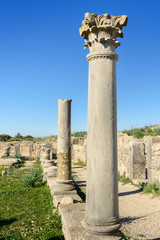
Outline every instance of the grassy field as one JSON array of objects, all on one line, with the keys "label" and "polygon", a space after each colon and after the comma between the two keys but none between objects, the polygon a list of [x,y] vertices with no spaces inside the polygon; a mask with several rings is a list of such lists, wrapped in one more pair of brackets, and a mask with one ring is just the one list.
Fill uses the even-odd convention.
[{"label": "grassy field", "polygon": [[[22,180],[30,171],[29,169],[25,169],[21,168],[17,169],[16,168],[12,169],[7,169],[9,175],[0,178],[0,239],[10,240],[11,239],[19,240],[20,239],[40,239],[44,240],[59,239],[64,239],[62,231],[61,219],[57,212],[53,213],[53,200],[48,186],[44,183],[40,179],[38,183],[35,187],[25,187]],[[41,178],[41,172],[40,164],[36,163],[33,167],[39,169]],[[0,173],[1,171],[5,168],[0,168]]]}]

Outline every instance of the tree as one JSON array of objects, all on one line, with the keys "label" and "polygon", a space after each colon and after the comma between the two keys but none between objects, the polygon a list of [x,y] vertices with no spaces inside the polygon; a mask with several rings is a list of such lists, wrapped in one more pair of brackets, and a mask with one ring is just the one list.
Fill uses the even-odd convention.
[{"label": "tree", "polygon": [[24,137],[18,132],[15,136],[15,138],[23,139],[22,138]]}]

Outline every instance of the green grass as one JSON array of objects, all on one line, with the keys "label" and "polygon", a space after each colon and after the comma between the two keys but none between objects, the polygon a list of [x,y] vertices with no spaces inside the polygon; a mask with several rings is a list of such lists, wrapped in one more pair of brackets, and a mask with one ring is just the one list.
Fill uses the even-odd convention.
[{"label": "green grass", "polygon": [[128,184],[129,183],[133,185],[137,185],[133,183],[132,180],[131,181],[128,177],[127,179],[123,174],[123,176],[118,173],[118,181],[123,182],[121,183]]},{"label": "green grass", "polygon": [[142,185],[143,192],[146,193],[152,193],[158,195],[160,195],[160,188],[156,182],[155,182],[151,184],[150,183]]},{"label": "green grass", "polygon": [[86,163],[82,161],[79,159],[77,163],[74,163],[74,165],[86,166]]},{"label": "green grass", "polygon": [[133,181],[128,178],[124,177],[126,176],[121,176],[118,172],[118,181],[123,182],[121,183],[127,184],[129,183],[137,187],[143,191],[145,193],[152,193],[156,195],[160,195],[160,188],[159,184],[155,182],[151,184],[152,183],[141,183],[137,184],[133,183]]},{"label": "green grass", "polygon": [[[53,200],[48,186],[44,183],[40,184],[36,187],[32,188],[23,186],[21,180],[23,176],[28,174],[28,169],[12,169],[12,172],[8,176],[0,177],[0,227],[0,239],[10,240],[11,239],[19,240],[20,239],[40,239],[44,240],[59,239],[64,239],[62,231],[61,219],[57,212],[57,210],[53,215]],[[35,165],[36,168],[40,169],[40,172],[42,172],[39,162],[37,161]],[[0,171],[2,170],[0,167]]]}]

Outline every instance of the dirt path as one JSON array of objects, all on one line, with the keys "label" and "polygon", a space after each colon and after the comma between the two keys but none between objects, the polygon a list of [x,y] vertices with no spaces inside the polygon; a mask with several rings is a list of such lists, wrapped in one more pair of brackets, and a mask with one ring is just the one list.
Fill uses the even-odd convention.
[{"label": "dirt path", "polygon": [[[151,240],[155,239],[156,240],[160,240],[160,196],[155,196],[151,194],[144,194],[141,190],[130,184],[119,183],[119,208],[120,218],[122,225],[121,229],[124,234],[129,237],[127,239],[137,240],[144,239]],[[72,171],[75,176],[75,180],[80,187],[86,188],[86,168],[79,166],[74,166]]]},{"label": "dirt path", "polygon": [[37,161],[35,160],[31,160],[33,161],[25,161],[24,165],[25,166],[20,168],[20,169],[24,169],[31,168],[33,167],[35,162]]}]

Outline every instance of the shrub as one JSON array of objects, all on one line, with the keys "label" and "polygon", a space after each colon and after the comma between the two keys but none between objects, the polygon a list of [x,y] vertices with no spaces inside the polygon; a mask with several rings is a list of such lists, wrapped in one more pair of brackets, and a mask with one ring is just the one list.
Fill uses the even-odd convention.
[{"label": "shrub", "polygon": [[9,135],[5,134],[1,134],[0,137],[0,141],[6,141],[10,139],[12,137]]},{"label": "shrub", "polygon": [[146,193],[153,193],[160,194],[160,188],[156,182],[155,182],[151,184],[149,184],[149,183],[144,185],[143,188],[143,192]]},{"label": "shrub", "polygon": [[129,136],[133,136],[137,138],[143,138],[145,134],[145,130],[143,129],[130,129],[132,130],[127,130],[123,131],[123,133],[127,133]]},{"label": "shrub", "polygon": [[23,137],[23,140],[29,141],[33,141],[34,139],[34,137],[30,135],[26,135],[28,136]]},{"label": "shrub", "polygon": [[155,128],[153,131],[155,135],[160,135],[160,128]]},{"label": "shrub", "polygon": [[76,132],[72,134],[72,136],[77,137],[83,137],[87,135],[87,132],[85,131],[79,131],[81,132]]},{"label": "shrub", "polygon": [[41,141],[45,141],[45,139],[40,137],[36,138],[34,138],[34,142]]},{"label": "shrub", "polygon": [[23,139],[23,136],[19,133],[18,132],[15,136],[15,138]]},{"label": "shrub", "polygon": [[21,159],[22,157],[23,156],[19,153],[15,154],[14,158],[18,158]]},{"label": "shrub", "polygon": [[26,175],[22,176],[22,183],[24,187],[35,187],[37,183],[38,183],[42,180],[41,179],[40,173],[38,169],[31,169],[29,173]]},{"label": "shrub", "polygon": [[7,140],[8,142],[15,141],[21,141],[21,139],[15,137],[11,137],[11,138]]}]

